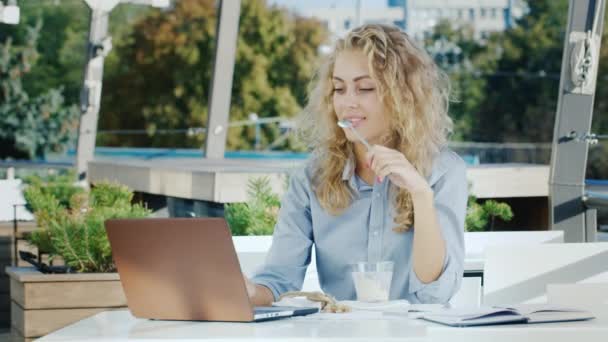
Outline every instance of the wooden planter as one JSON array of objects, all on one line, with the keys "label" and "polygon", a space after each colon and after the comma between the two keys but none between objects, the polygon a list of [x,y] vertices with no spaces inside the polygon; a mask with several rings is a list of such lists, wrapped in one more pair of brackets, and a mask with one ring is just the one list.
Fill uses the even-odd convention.
[{"label": "wooden planter", "polygon": [[100,312],[120,308],[126,308],[127,303],[119,277],[117,273],[52,274],[43,274],[31,267],[7,267],[6,272],[10,279],[11,315],[11,336],[15,338],[30,341]]},{"label": "wooden planter", "polygon": [[[0,330],[2,330],[10,328],[10,284],[9,277],[3,272],[6,266],[14,266],[15,262],[13,258],[13,222],[0,222]],[[36,229],[35,223],[29,222],[19,222],[17,234],[18,238],[22,239],[24,233],[32,231]],[[37,252],[34,247],[29,246],[24,240],[18,240],[18,249],[28,251],[36,254]],[[18,260],[18,266],[28,266],[29,264],[22,260]]]}]

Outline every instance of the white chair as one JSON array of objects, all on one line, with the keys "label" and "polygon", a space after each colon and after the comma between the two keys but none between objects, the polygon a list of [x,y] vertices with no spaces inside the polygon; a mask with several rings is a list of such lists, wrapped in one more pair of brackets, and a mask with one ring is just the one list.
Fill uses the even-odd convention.
[{"label": "white chair", "polygon": [[[563,243],[563,231],[519,231],[515,232],[505,231],[497,232],[465,232],[465,267],[469,270],[477,270],[481,273],[484,269],[485,255],[486,250],[495,246],[510,246],[533,245],[547,243]],[[464,277],[461,288],[449,302],[454,307],[477,307],[481,304],[483,295],[482,284],[482,279],[480,275],[479,277]]]},{"label": "white chair", "polygon": [[547,284],[547,302],[555,304],[585,309],[599,305],[608,305],[608,281],[604,282],[596,283],[553,284]]},{"label": "white chair", "polygon": [[235,248],[243,274],[250,278],[253,274],[253,273],[263,265],[267,254],[272,243],[272,236],[233,236],[233,241]]},{"label": "white chair", "polygon": [[18,221],[33,221],[34,219],[33,215],[22,205],[26,203],[23,195],[22,186],[22,181],[19,179],[13,179],[11,180],[0,180],[0,203],[0,222],[4,222],[13,221],[15,214],[14,209],[15,211],[14,205],[18,205],[16,208],[16,213]]},{"label": "white chair", "polygon": [[465,232],[464,236],[466,255],[466,259],[484,259],[486,249],[496,246],[507,245],[533,245],[547,243],[564,243],[563,231],[500,231],[498,232]]},{"label": "white chair", "polygon": [[451,307],[479,307],[481,303],[482,294],[481,277],[464,277],[461,284],[461,287],[457,293],[451,298],[450,303]]},{"label": "white chair", "polygon": [[484,271],[484,289],[483,304],[494,304],[533,303],[547,301],[546,288],[548,284],[563,283],[608,282],[608,243],[566,243],[564,244],[545,244],[522,246],[498,246],[488,249],[486,253]]}]

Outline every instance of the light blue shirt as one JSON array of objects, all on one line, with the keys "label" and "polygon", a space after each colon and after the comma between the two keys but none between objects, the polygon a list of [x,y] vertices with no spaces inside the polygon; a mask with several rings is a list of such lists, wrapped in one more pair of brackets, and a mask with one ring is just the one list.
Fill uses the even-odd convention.
[{"label": "light blue shirt", "polygon": [[319,283],[323,291],[340,300],[352,300],[356,298],[350,267],[355,262],[373,260],[389,260],[394,262],[394,270],[389,299],[405,299],[413,303],[446,303],[459,288],[463,274],[464,258],[464,222],[468,195],[465,164],[459,156],[445,148],[434,161],[432,171],[428,180],[434,193],[434,204],[438,220],[446,245],[446,256],[442,273],[437,280],[426,284],[419,280],[413,269],[412,252],[414,228],[404,233],[395,232],[393,201],[389,199],[389,178],[372,186],[363,181],[354,173],[354,158],[348,161],[343,173],[343,180],[348,182],[355,195],[350,206],[338,216],[332,216],[321,207],[312,188],[313,161],[309,160],[306,167],[295,172],[291,175],[288,189],[283,199],[273,237],[273,242],[264,265],[251,280],[265,286],[271,290],[276,300],[283,292],[301,290],[306,270],[311,258],[311,249],[314,243]]}]

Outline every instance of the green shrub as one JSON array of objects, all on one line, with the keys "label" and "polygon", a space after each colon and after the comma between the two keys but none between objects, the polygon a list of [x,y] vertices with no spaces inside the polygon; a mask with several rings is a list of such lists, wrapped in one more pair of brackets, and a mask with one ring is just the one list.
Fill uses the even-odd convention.
[{"label": "green shrub", "polygon": [[[24,196],[26,200],[28,210],[33,212],[40,209],[36,207],[37,203],[31,197],[31,193],[34,189],[39,190],[42,194],[51,196],[57,199],[62,206],[68,208],[71,198],[76,194],[83,193],[85,190],[81,187],[75,184],[76,178],[76,174],[73,170],[66,173],[53,174],[42,177],[39,175],[35,174],[24,177],[23,182],[27,186],[24,192]],[[42,203],[49,203],[47,200]]]},{"label": "green shrub", "polygon": [[25,191],[27,201],[30,207],[34,209],[34,213],[39,229],[31,233],[27,238],[29,242],[41,251],[49,254],[51,258],[60,256],[73,272],[111,272],[115,271],[112,254],[104,225],[105,220],[113,218],[139,218],[148,216],[150,211],[139,204],[132,204],[133,193],[126,186],[109,183],[99,183],[89,191],[72,189],[72,185],[64,182],[49,190],[48,184],[39,179],[29,183]]},{"label": "green shrub", "polygon": [[248,201],[244,203],[225,204],[225,217],[231,229],[232,235],[272,235],[277,219],[280,203],[279,195],[274,193],[271,188],[269,179],[267,177],[251,178],[248,183]]},{"label": "green shrub", "polygon": [[[231,229],[232,234],[237,236],[244,235],[272,235],[280,206],[280,199],[278,195],[273,193],[268,178],[264,177],[251,179],[248,184],[248,201],[244,203],[227,204],[225,208],[225,216]],[[495,221],[498,218],[504,221],[509,221],[513,218],[513,214],[509,204],[498,202],[494,200],[488,200],[482,203],[478,203],[475,196],[470,195],[468,199],[467,211],[465,221],[465,230],[470,232],[479,231],[494,230]],[[283,186],[287,187],[287,181]]]},{"label": "green shrub", "polygon": [[501,203],[494,200],[487,200],[481,204],[477,202],[476,198],[472,194],[469,198],[467,212],[465,220],[465,229],[470,232],[477,231],[484,231],[486,230],[493,231],[496,218],[498,218],[504,221],[510,221],[513,217],[513,213],[509,205],[505,203]]}]

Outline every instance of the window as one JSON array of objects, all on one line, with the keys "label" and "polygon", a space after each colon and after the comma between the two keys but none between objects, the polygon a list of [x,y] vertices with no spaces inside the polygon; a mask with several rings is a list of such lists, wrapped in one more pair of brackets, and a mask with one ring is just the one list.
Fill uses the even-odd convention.
[{"label": "window", "polygon": [[470,8],[469,11],[469,18],[471,21],[475,20],[475,10],[474,8]]}]

